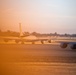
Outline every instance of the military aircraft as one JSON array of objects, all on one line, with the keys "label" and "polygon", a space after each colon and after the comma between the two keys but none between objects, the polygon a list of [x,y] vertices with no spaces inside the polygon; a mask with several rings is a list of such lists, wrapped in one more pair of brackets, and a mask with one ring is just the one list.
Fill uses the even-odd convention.
[{"label": "military aircraft", "polygon": [[10,40],[15,40],[16,44],[17,43],[21,42],[21,44],[24,44],[24,42],[32,42],[32,44],[35,44],[36,41],[40,41],[43,45],[44,43],[44,41],[49,41],[47,42],[51,43],[51,39],[49,38],[39,38],[35,36],[31,35],[27,36],[24,36],[22,32],[21,23],[19,23],[20,33],[19,37],[0,37],[0,39],[2,39],[6,42],[8,42]]}]

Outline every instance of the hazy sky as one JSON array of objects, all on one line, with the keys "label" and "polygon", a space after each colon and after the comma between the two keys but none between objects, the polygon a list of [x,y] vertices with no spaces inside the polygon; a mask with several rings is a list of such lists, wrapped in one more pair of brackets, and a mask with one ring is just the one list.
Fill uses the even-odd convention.
[{"label": "hazy sky", "polygon": [[19,24],[21,21],[22,25],[23,32],[26,31],[32,32],[34,31],[44,33],[53,33],[51,32],[55,33],[53,32],[64,33],[76,33],[76,0],[0,0],[0,29],[3,30],[12,30],[19,31]]}]

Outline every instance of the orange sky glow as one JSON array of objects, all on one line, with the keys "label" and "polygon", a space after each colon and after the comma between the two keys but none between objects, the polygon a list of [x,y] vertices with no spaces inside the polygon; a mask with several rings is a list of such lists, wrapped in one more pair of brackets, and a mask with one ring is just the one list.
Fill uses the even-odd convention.
[{"label": "orange sky glow", "polygon": [[22,25],[22,29],[24,33],[24,31],[32,32],[37,31],[35,32],[46,33],[50,33],[54,32],[63,33],[75,33],[76,31],[76,5],[75,6],[76,1],[74,0],[50,0],[52,1],[48,0],[0,0],[0,29],[3,31],[10,30],[15,31],[19,31],[19,23],[23,24]]}]

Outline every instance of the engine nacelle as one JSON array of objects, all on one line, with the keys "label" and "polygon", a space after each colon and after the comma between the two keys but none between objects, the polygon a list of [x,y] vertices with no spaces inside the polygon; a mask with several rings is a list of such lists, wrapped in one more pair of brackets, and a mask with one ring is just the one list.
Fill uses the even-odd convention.
[{"label": "engine nacelle", "polygon": [[15,40],[16,43],[19,43],[19,40]]},{"label": "engine nacelle", "polygon": [[4,42],[8,42],[9,40],[8,39],[4,39]]},{"label": "engine nacelle", "polygon": [[51,43],[51,40],[48,40],[48,43]]},{"label": "engine nacelle", "polygon": [[76,44],[71,44],[70,47],[72,49],[76,49]]},{"label": "engine nacelle", "polygon": [[41,41],[41,44],[44,44],[44,41]]},{"label": "engine nacelle", "polygon": [[69,45],[66,43],[61,43],[60,46],[61,48],[65,48]]}]

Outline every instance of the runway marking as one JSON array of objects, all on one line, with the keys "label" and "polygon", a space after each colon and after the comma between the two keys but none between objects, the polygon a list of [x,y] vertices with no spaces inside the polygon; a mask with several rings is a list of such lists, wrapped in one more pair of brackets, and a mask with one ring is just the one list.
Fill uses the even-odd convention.
[{"label": "runway marking", "polygon": [[32,65],[40,65],[53,66],[72,66],[76,68],[76,63],[53,63],[41,62],[8,62],[4,64],[19,64]]}]

